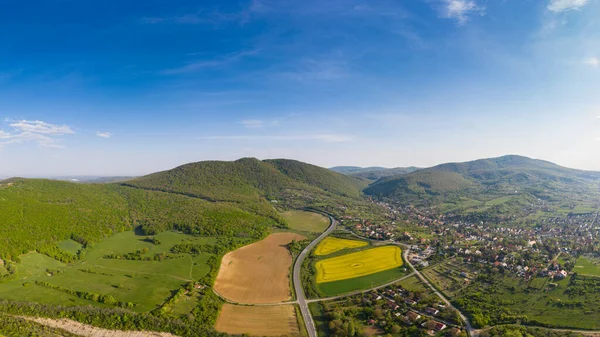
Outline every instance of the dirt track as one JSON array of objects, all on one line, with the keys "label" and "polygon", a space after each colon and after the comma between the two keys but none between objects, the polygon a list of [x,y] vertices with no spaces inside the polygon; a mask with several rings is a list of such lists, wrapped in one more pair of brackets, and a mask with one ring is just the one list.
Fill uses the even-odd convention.
[{"label": "dirt track", "polygon": [[301,240],[306,238],[300,235],[291,233],[279,233],[270,235],[265,239],[226,254],[223,258],[214,288],[220,295],[233,302],[247,304],[254,304],[277,303],[291,299],[289,274],[293,258],[285,246],[293,240]]},{"label": "dirt track", "polygon": [[23,319],[33,321],[43,325],[64,330],[74,334],[86,337],[178,337],[169,333],[145,331],[131,331],[109,330],[87,325],[68,319],[59,319],[39,318],[22,316]]}]

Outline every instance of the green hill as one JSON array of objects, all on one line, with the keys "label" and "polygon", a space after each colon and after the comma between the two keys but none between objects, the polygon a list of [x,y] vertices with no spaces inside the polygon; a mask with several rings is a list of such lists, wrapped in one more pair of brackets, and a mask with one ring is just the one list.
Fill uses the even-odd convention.
[{"label": "green hill", "polygon": [[36,179],[14,179],[7,183],[0,183],[0,255],[2,259],[11,259],[32,250],[47,250],[59,241],[71,238],[83,244],[90,244],[98,242],[114,233],[139,227],[149,232],[157,232],[169,229],[176,229],[184,232],[201,235],[219,235],[249,237],[261,237],[273,226],[281,226],[282,221],[277,221],[277,213],[270,208],[271,216],[249,211],[231,203],[217,203],[175,194],[138,189],[112,184],[95,185]]},{"label": "green hill", "polygon": [[549,162],[515,155],[503,156],[503,157],[484,159],[461,163],[448,163],[406,174],[381,179],[364,190],[366,194],[380,197],[389,198],[404,202],[423,202],[427,203],[446,202],[455,198],[474,198],[480,200],[489,200],[490,198],[518,193],[527,193],[536,198],[551,199],[555,193],[567,194],[579,191],[587,191],[600,182],[600,173],[566,168]]},{"label": "green hill", "polygon": [[83,244],[98,242],[116,232],[137,228],[149,234],[171,229],[197,235],[230,236],[260,238],[275,226],[285,226],[285,221],[274,207],[272,200],[278,200],[277,205],[286,208],[313,207],[332,211],[360,202],[361,190],[365,185],[361,180],[333,172],[326,169],[296,161],[282,159],[263,161],[251,158],[246,158],[231,162],[209,161],[189,164],[122,183],[102,184],[82,184],[52,180],[14,178],[0,182],[0,258],[10,259],[32,250],[49,250],[59,241],[71,238]]},{"label": "green hill", "polygon": [[171,170],[156,173],[126,182],[124,185],[140,188],[165,191],[189,195],[213,201],[232,201],[239,202],[260,197],[277,198],[283,191],[290,190],[302,191],[346,197],[358,197],[362,188],[366,185],[359,179],[349,177],[312,165],[292,160],[278,159],[261,161],[254,158],[244,158],[233,162],[217,161],[209,161],[187,164]]},{"label": "green hill", "polygon": [[330,168],[330,170],[348,175],[354,177],[372,182],[380,179],[389,177],[394,176],[407,174],[416,171],[420,169],[412,166],[410,167],[385,168],[383,167],[368,167],[364,168],[355,166],[339,166]]}]

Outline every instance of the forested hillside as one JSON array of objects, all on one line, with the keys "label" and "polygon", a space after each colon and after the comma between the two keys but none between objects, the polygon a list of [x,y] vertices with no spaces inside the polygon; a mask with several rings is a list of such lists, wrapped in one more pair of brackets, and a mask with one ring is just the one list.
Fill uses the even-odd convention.
[{"label": "forested hillside", "polygon": [[278,220],[278,214],[271,208],[262,209],[258,206],[249,203],[243,207],[229,203],[217,203],[176,194],[137,189],[118,185],[96,185],[78,184],[60,181],[16,179],[0,185],[0,258],[9,260],[34,249],[45,249],[61,240],[71,238],[85,245],[91,243],[97,242],[114,233],[139,227],[148,232],[158,232],[170,229],[175,229],[188,233],[200,235],[220,235],[258,238],[264,235],[274,226],[283,226],[284,220]]},{"label": "forested hillside", "polygon": [[600,173],[565,168],[549,162],[511,155],[497,158],[484,159],[461,163],[448,163],[402,175],[381,179],[365,189],[365,194],[405,201],[439,201],[450,198],[464,196],[475,196],[485,194],[495,195],[504,194],[528,193],[538,198],[552,198],[552,192],[562,193],[586,191],[600,182]]},{"label": "forested hillside", "polygon": [[59,241],[70,238],[84,245],[100,241],[116,232],[134,229],[150,234],[172,229],[195,235],[230,236],[260,238],[275,226],[285,226],[285,221],[273,206],[297,208],[312,207],[330,211],[338,214],[346,209],[359,210],[370,205],[360,200],[361,189],[364,185],[360,180],[297,161],[283,160],[260,161],[252,158],[245,158],[232,162],[203,162],[184,165],[171,170],[153,174],[123,183],[105,184],[82,184],[60,181],[16,178],[0,182],[0,258],[10,260],[31,250],[48,252]]},{"label": "forested hillside", "polygon": [[282,159],[261,161],[254,158],[243,158],[234,162],[214,161],[209,161],[187,164],[168,171],[160,172],[126,182],[125,185],[148,189],[160,190],[185,194],[216,201],[244,201],[258,196],[275,197],[284,190],[301,190],[321,194],[325,192],[341,196],[358,197],[363,186],[359,180],[336,173],[323,168],[295,161]]},{"label": "forested hillside", "polygon": [[407,174],[421,169],[413,166],[409,167],[385,168],[383,167],[368,167],[364,168],[353,166],[339,166],[330,168],[330,170],[360,179],[364,179],[371,182],[384,178]]}]

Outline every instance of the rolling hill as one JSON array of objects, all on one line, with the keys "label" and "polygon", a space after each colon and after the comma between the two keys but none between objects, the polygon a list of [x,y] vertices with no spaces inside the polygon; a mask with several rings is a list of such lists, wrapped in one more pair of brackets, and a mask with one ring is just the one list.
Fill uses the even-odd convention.
[{"label": "rolling hill", "polygon": [[600,172],[583,171],[567,168],[545,161],[514,155],[503,156],[503,157],[484,159],[461,163],[448,163],[402,175],[398,175],[381,179],[374,183],[364,190],[365,194],[409,202],[416,202],[420,201],[429,202],[444,201],[456,197],[474,197],[480,199],[487,199],[501,195],[506,195],[518,193],[528,193],[537,198],[546,199],[552,198],[554,193],[575,193],[579,191],[586,191],[596,186],[600,181]]},{"label": "rolling hill", "polygon": [[251,158],[244,158],[233,162],[223,162],[213,161],[194,163],[120,183],[84,184],[53,180],[12,178],[0,183],[0,258],[10,259],[34,249],[48,250],[59,241],[70,238],[85,244],[97,242],[113,233],[138,228],[148,233],[153,233],[171,229],[198,235],[217,235],[260,238],[273,227],[285,226],[285,221],[274,207],[273,199],[282,207],[314,207],[318,208],[335,207],[340,204],[361,203],[361,190],[366,184],[360,179],[350,177],[316,166],[295,161],[281,159],[262,161]]},{"label": "rolling hill", "polygon": [[302,191],[328,195],[357,198],[361,193],[361,189],[367,185],[361,179],[350,177],[312,165],[293,160],[279,159],[261,161],[254,158],[243,158],[232,162],[220,161],[207,161],[187,164],[170,170],[152,174],[123,183],[123,185],[139,188],[158,190],[188,195],[214,201],[232,201],[237,202],[259,197],[275,198],[286,190]]},{"label": "rolling hill", "polygon": [[368,167],[364,168],[355,166],[339,166],[330,168],[330,170],[340,173],[359,178],[368,180],[372,182],[387,177],[401,175],[413,172],[418,170],[421,168],[413,167],[399,167],[395,168],[375,167]]}]

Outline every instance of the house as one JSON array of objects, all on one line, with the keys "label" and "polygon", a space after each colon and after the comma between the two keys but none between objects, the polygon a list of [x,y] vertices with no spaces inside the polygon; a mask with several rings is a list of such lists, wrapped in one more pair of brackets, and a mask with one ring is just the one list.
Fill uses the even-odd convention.
[{"label": "house", "polygon": [[409,305],[412,306],[416,305],[417,303],[417,302],[411,299],[406,299],[404,302]]},{"label": "house", "polygon": [[436,322],[435,329],[436,331],[440,331],[446,328],[446,325],[442,323],[438,322]]},{"label": "house", "polygon": [[561,270],[555,274],[554,278],[557,279],[564,279],[567,275],[568,274],[565,270]]},{"label": "house", "polygon": [[439,312],[440,311],[434,308],[429,307],[425,309],[425,312],[430,315],[437,315]]},{"label": "house", "polygon": [[0,261],[0,265],[4,265],[4,262],[1,258]]},{"label": "house", "polygon": [[406,316],[412,322],[419,320],[421,317],[422,316],[414,312],[410,311],[409,311]]}]

